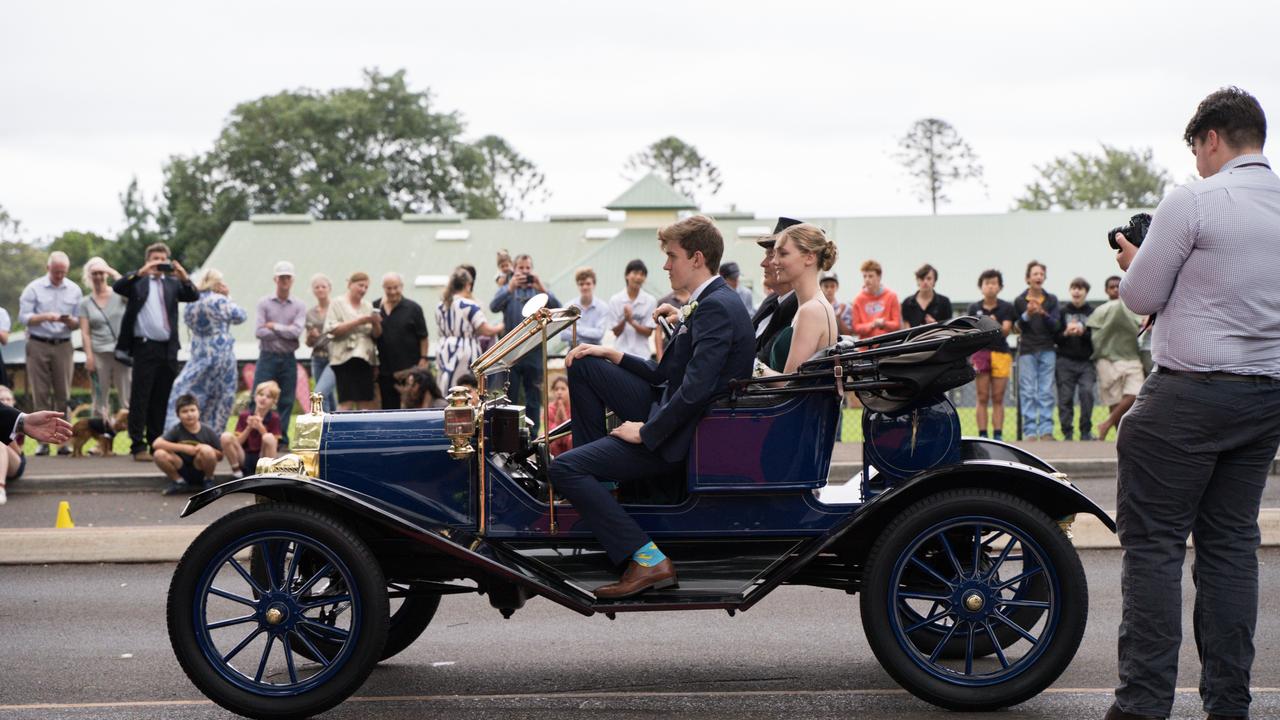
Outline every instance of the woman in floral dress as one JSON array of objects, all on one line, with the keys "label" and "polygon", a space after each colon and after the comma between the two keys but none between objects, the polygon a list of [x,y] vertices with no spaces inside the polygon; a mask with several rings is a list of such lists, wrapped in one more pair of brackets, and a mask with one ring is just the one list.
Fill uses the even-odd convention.
[{"label": "woman in floral dress", "polygon": [[442,300],[437,306],[435,314],[440,340],[437,350],[437,358],[439,385],[445,395],[457,378],[469,372],[470,363],[480,355],[477,335],[493,336],[503,332],[502,324],[489,324],[482,308],[471,296],[473,281],[471,274],[464,269],[459,268],[451,275]]},{"label": "woman in floral dress", "polygon": [[230,325],[245,322],[247,312],[229,299],[229,290],[220,271],[208,269],[199,284],[200,300],[187,305],[184,312],[185,321],[192,333],[189,360],[173,384],[168,403],[166,430],[178,424],[174,401],[183,394],[190,393],[196,397],[200,410],[202,424],[206,424],[219,434],[226,429],[233,405],[237,386],[237,367]]}]

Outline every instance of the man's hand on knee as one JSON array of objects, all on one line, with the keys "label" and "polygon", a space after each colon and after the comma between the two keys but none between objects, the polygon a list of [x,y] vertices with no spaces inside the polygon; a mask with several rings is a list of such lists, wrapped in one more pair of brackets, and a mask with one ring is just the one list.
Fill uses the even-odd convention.
[{"label": "man's hand on knee", "polygon": [[605,359],[616,365],[622,360],[622,352],[615,348],[597,345],[585,344],[576,345],[565,357],[565,368],[571,367],[574,361],[581,357],[600,357]]},{"label": "man's hand on knee", "polygon": [[623,423],[610,432],[610,435],[631,444],[641,444],[642,441],[640,433],[643,423],[633,421],[629,421]]}]

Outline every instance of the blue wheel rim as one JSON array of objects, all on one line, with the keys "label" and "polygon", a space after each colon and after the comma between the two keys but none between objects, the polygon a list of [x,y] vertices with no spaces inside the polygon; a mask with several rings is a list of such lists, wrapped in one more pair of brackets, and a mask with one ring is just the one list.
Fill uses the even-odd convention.
[{"label": "blue wheel rim", "polygon": [[[282,697],[297,696],[325,683],[347,663],[358,643],[363,603],[350,568],[325,544],[304,534],[290,531],[265,531],[242,537],[218,550],[200,578],[192,608],[196,641],[207,662],[227,681],[240,689],[262,696]],[[235,556],[248,549],[263,553],[266,581],[255,578]],[[291,649],[293,641],[307,646],[321,661],[311,662]],[[322,653],[317,646],[334,648]]]},{"label": "blue wheel rim", "polygon": [[[986,687],[1006,682],[1029,669],[1051,644],[1059,622],[1061,595],[1058,576],[1042,547],[1024,530],[1006,521],[986,516],[970,516],[948,519],[918,533],[894,563],[886,599],[889,604],[888,618],[899,646],[914,664],[930,675],[949,684],[972,687]],[[1022,598],[1020,589],[1029,580],[1042,577],[1047,587],[1044,601]],[[956,636],[965,643],[963,657],[943,658],[943,648]],[[1025,626],[1010,614],[1017,608],[1037,608],[1036,621]],[[983,636],[990,640],[994,649],[989,657],[977,656],[974,640]],[[996,633],[1013,631],[1017,639],[1003,648]],[[924,627],[942,632],[919,633]]]}]

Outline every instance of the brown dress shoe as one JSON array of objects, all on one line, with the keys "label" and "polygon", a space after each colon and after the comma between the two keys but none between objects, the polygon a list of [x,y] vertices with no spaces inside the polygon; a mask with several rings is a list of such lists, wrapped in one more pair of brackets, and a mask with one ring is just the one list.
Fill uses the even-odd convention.
[{"label": "brown dress shoe", "polygon": [[668,557],[655,566],[645,567],[632,560],[618,582],[597,588],[594,593],[598,599],[611,600],[629,597],[650,589],[660,589],[678,586],[674,565]]},{"label": "brown dress shoe", "polygon": [[152,462],[154,458],[150,452],[145,450],[140,452],[133,454],[133,459],[138,462]]},{"label": "brown dress shoe", "polygon": [[1105,715],[1104,720],[1165,720],[1162,718],[1138,715],[1125,712],[1119,709],[1117,705],[1113,704]]}]

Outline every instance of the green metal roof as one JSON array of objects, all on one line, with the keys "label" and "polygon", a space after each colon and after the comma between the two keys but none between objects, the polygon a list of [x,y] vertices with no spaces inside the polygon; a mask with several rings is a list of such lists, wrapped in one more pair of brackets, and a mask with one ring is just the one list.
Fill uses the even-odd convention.
[{"label": "green metal roof", "polygon": [[650,173],[634,184],[613,201],[605,206],[608,210],[622,211],[631,210],[674,210],[697,209],[697,205],[692,200],[678,192],[670,185],[654,173]]}]

